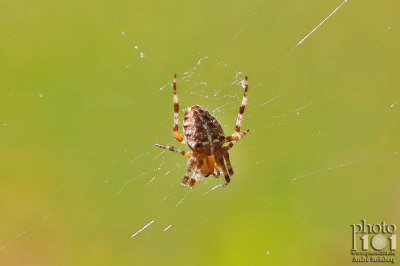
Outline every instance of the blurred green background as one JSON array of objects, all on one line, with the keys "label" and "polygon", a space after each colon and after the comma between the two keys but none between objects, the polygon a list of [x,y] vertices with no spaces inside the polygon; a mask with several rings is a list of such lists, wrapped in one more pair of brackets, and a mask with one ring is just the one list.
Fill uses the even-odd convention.
[{"label": "blurred green background", "polygon": [[[351,265],[352,225],[364,219],[371,224],[385,222],[400,225],[399,203],[400,145],[400,62],[399,1],[389,1],[201,1],[153,2],[133,1],[22,1],[0,2],[0,265]],[[182,110],[192,104],[201,104],[217,117],[227,134],[232,134],[243,91],[240,83],[246,74],[249,78],[249,97],[242,128],[251,130],[230,152],[235,173],[229,187],[210,190],[225,181],[211,177],[200,182],[192,189],[179,187],[186,169],[186,158],[154,147],[158,143],[185,148],[172,137],[173,110],[171,81],[175,72],[178,76],[178,92]],[[317,28],[338,7],[335,13]],[[298,45],[314,28],[312,34]]]}]

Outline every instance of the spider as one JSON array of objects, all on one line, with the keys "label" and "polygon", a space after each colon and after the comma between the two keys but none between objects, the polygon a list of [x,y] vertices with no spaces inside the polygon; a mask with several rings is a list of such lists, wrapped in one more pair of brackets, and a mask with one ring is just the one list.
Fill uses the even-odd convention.
[{"label": "spider", "polygon": [[[175,75],[173,81],[174,122],[173,129],[174,138],[181,143],[188,146],[191,151],[186,151],[170,146],[155,144],[155,146],[174,152],[178,153],[189,158],[187,170],[181,183],[181,187],[188,185],[192,188],[201,178],[201,176],[207,177],[211,174],[218,179],[221,169],[226,181],[221,187],[227,186],[230,181],[230,177],[234,174],[229,157],[228,151],[244,136],[250,131],[248,130],[240,132],[243,115],[247,101],[248,87],[248,78],[245,76],[245,88],[244,93],[236,122],[234,133],[226,137],[220,124],[215,117],[202,107],[198,105],[193,105],[187,108],[184,115],[183,126],[184,137],[179,133],[178,126],[179,106],[176,86],[177,76]],[[223,146],[226,142],[229,145]]]}]

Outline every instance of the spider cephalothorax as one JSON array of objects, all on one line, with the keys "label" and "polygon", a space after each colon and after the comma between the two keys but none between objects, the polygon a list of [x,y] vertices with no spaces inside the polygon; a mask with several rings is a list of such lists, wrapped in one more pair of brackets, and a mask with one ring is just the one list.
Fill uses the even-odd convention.
[{"label": "spider cephalothorax", "polygon": [[[226,137],[220,124],[206,109],[198,105],[194,105],[187,108],[184,116],[183,123],[184,137],[178,132],[178,124],[179,106],[176,88],[176,74],[173,81],[174,121],[173,130],[175,139],[189,147],[192,151],[184,151],[171,146],[167,146],[159,144],[155,144],[155,146],[179,153],[189,158],[187,170],[181,183],[182,186],[185,186],[190,178],[189,186],[192,187],[195,183],[201,179],[201,176],[208,177],[210,174],[218,178],[221,170],[225,178],[225,182],[222,186],[228,185],[231,177],[234,173],[230,162],[228,150],[232,148],[234,144],[250,131],[248,129],[240,133],[241,124],[247,100],[248,86],[248,80],[246,76],[245,81],[245,90],[237,119],[234,133],[230,136]],[[226,142],[229,145],[223,146]]]}]

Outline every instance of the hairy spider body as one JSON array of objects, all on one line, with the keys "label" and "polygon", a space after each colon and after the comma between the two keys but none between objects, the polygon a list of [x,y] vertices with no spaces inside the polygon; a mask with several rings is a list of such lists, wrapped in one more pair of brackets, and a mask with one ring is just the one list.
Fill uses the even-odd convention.
[{"label": "hairy spider body", "polygon": [[[173,131],[175,139],[189,147],[191,151],[184,151],[171,146],[167,146],[159,144],[155,144],[155,146],[179,153],[184,156],[189,157],[187,170],[181,183],[182,186],[185,186],[190,178],[189,186],[192,187],[195,183],[201,179],[201,176],[208,177],[210,174],[218,178],[221,170],[225,178],[225,182],[222,186],[228,185],[230,181],[230,177],[234,174],[230,161],[228,151],[238,141],[250,131],[248,130],[240,132],[241,123],[247,100],[248,86],[248,81],[246,76],[245,81],[245,90],[236,123],[234,133],[230,136],[226,137],[220,124],[215,117],[211,115],[208,111],[199,105],[195,105],[188,107],[184,115],[183,123],[184,137],[182,137],[178,130],[179,104],[176,89],[176,74],[173,81],[174,119]],[[223,146],[226,142],[229,145]]]}]

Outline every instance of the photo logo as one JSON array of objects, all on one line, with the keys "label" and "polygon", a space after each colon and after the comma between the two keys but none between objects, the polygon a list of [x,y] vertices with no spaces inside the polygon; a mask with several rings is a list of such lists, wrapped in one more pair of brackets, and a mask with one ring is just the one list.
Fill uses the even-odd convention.
[{"label": "photo logo", "polygon": [[395,233],[396,229],[396,224],[388,224],[384,221],[379,224],[368,224],[365,219],[359,224],[352,224],[352,246],[351,253],[353,256],[352,262],[388,262],[395,263],[396,237]]}]

